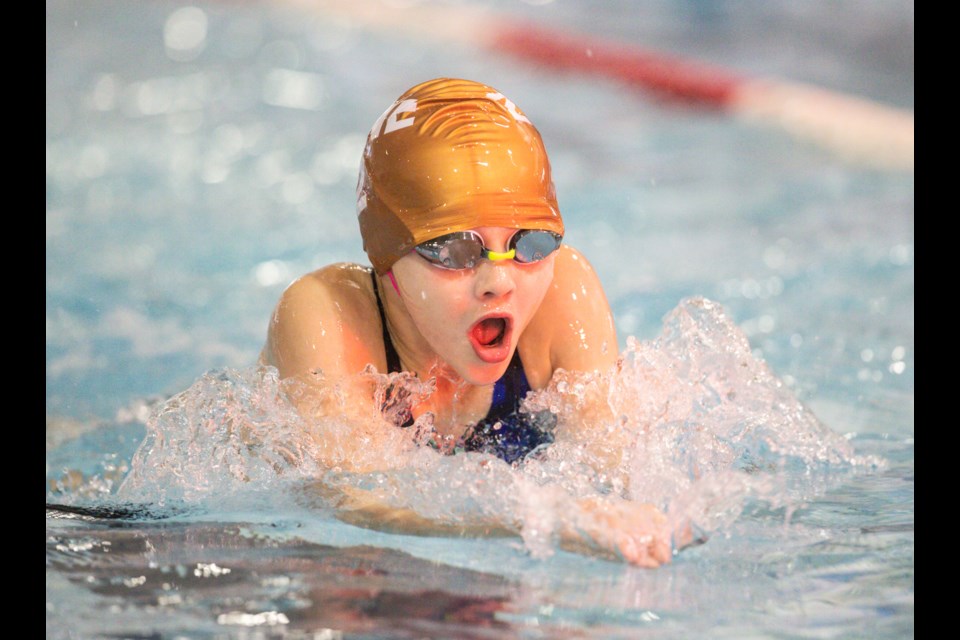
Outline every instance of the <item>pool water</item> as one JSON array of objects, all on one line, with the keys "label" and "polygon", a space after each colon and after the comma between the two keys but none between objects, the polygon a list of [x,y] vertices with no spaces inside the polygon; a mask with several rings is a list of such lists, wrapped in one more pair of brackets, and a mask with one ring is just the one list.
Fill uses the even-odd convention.
[{"label": "pool water", "polygon": [[[913,173],[861,165],[784,132],[587,74],[549,70],[523,59],[364,22],[297,3],[71,3],[47,0],[46,141],[46,502],[104,509],[138,507],[135,517],[93,519],[47,510],[46,628],[47,638],[524,638],[533,637],[900,638],[913,636],[914,462]],[[479,538],[404,535],[361,528],[339,521],[309,487],[326,473],[304,449],[298,465],[264,451],[241,451],[219,426],[238,420],[283,447],[307,430],[333,440],[341,423],[305,424],[289,409],[271,372],[254,367],[272,308],[284,286],[302,272],[339,260],[364,262],[353,208],[357,166],[366,130],[394,98],[417,81],[452,74],[490,83],[520,105],[540,129],[551,158],[569,243],[591,258],[614,310],[626,370],[618,376],[572,380],[535,399],[562,412],[573,410],[590,389],[603,389],[620,417],[623,456],[603,479],[584,472],[573,440],[521,471],[500,470],[487,490],[470,484],[477,472],[469,456],[425,457],[422,449],[386,474],[341,472],[336,481],[386,487],[440,516],[510,509],[528,526],[523,537]],[[802,81],[906,110],[913,110],[913,6],[903,2],[608,2],[603,12],[587,1],[499,2],[394,2],[391,6],[473,8],[709,61],[741,73]],[[624,479],[645,498],[696,518],[708,538],[654,571],[570,553],[531,532],[563,510],[549,495],[609,489]],[[652,425],[644,445],[636,438],[642,424]]]}]

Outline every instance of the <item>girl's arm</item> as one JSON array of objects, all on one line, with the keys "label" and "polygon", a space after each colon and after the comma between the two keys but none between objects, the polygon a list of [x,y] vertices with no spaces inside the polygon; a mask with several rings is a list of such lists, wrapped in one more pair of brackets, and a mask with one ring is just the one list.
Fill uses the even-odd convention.
[{"label": "girl's arm", "polygon": [[[617,559],[640,567],[653,568],[670,562],[674,550],[690,544],[692,536],[689,532],[673,532],[664,514],[652,505],[632,502],[616,498],[598,497],[569,499],[569,503],[554,505],[557,515],[555,538],[560,547],[578,554]],[[408,535],[475,537],[508,536],[523,536],[523,523],[508,514],[495,515],[479,514],[473,517],[447,521],[424,516],[412,509],[389,505],[371,492],[351,487],[334,488],[318,482],[316,488],[335,509],[337,518],[355,526]]]},{"label": "girl's arm", "polygon": [[606,371],[616,363],[619,350],[613,315],[600,280],[589,261],[577,249],[564,244],[556,255],[553,281],[539,310],[524,333],[525,340],[521,344],[521,353],[530,383],[536,389],[544,388],[558,369],[587,372],[598,370]]}]

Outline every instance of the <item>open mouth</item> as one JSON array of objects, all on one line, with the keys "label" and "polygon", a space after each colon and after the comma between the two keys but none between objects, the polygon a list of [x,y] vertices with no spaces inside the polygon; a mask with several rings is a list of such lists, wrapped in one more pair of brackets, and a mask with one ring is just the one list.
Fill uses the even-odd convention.
[{"label": "open mouth", "polygon": [[476,324],[473,329],[473,336],[481,346],[488,347],[498,346],[502,341],[506,331],[506,320],[503,318],[487,318]]},{"label": "open mouth", "polygon": [[484,318],[473,325],[469,333],[469,338],[478,357],[487,362],[498,362],[509,356],[510,336],[512,321],[509,317],[498,316]]}]

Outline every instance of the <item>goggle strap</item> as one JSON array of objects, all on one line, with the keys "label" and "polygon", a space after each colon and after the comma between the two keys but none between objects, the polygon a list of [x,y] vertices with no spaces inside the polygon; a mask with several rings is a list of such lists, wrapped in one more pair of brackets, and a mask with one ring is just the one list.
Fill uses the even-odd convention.
[{"label": "goggle strap", "polygon": [[394,275],[391,270],[386,273],[393,287],[399,296],[400,293],[398,285]]}]

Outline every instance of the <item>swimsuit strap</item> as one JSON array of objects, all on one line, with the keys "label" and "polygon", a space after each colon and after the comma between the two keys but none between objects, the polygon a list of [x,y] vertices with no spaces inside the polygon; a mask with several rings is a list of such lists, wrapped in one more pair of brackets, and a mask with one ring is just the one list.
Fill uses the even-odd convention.
[{"label": "swimsuit strap", "polygon": [[390,337],[387,327],[384,306],[379,293],[377,278],[375,271],[371,271],[372,283],[378,306],[382,329],[383,339],[387,363],[388,372],[392,373],[396,373],[401,371],[400,359]]},{"label": "swimsuit strap", "polygon": [[532,413],[521,412],[520,407],[530,387],[517,349],[504,375],[496,382],[492,406],[486,417],[471,428],[463,440],[464,450],[491,453],[511,464],[523,458],[539,447],[554,442],[553,428],[557,420],[548,410]]},{"label": "swimsuit strap", "polygon": [[[491,406],[486,417],[469,429],[458,449],[469,451],[483,451],[491,453],[510,463],[517,461],[538,447],[553,442],[552,427],[556,420],[551,414],[546,420],[539,414],[524,414],[519,411],[520,405],[531,388],[528,382],[518,348],[514,353],[506,371],[495,383]],[[372,271],[373,286],[377,301],[381,321],[388,372],[392,373],[401,372],[400,360],[388,332],[384,307],[379,292],[376,273]],[[413,416],[406,414],[406,421],[400,416],[399,426],[408,427],[414,424]]]},{"label": "swimsuit strap", "polygon": [[496,381],[493,396],[491,407],[485,419],[496,419],[515,412],[530,389],[519,353],[519,349],[516,349],[506,371],[501,378]]}]

